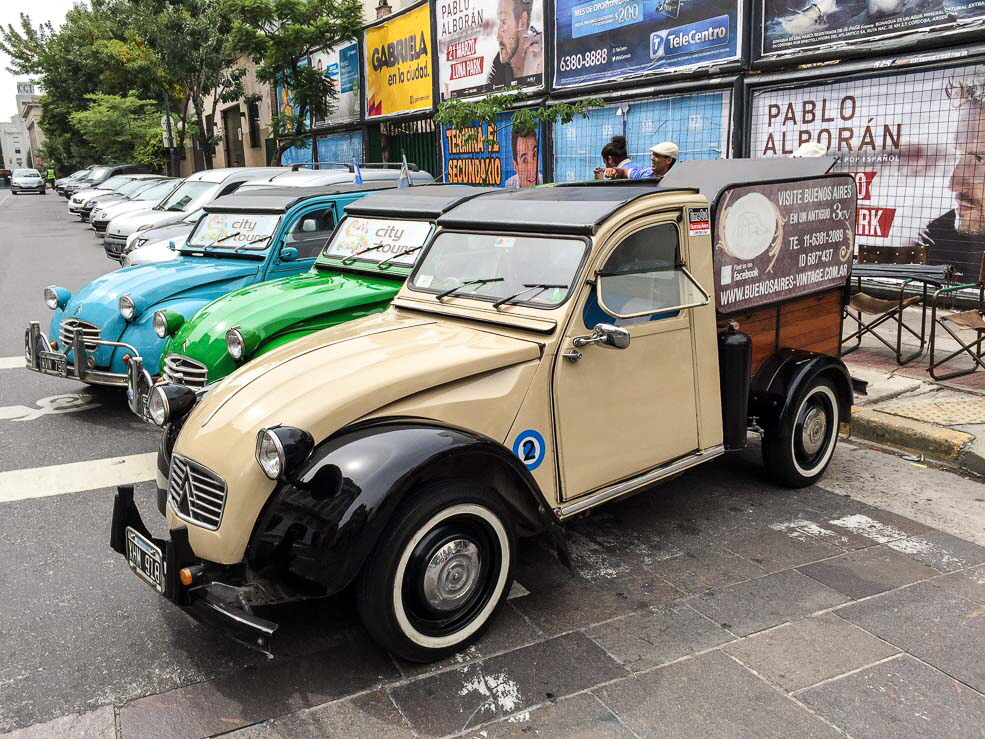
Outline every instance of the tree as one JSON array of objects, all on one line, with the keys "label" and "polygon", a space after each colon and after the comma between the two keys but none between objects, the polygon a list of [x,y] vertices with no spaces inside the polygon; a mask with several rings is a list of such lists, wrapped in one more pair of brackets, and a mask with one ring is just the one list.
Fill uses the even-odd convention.
[{"label": "tree", "polygon": [[156,109],[157,101],[138,98],[132,95],[123,96],[97,94],[86,95],[91,104],[86,110],[72,113],[69,117],[71,123],[94,149],[101,152],[107,160],[119,162],[131,160],[136,149],[145,145],[152,137],[161,140],[160,114]]},{"label": "tree", "polygon": [[279,164],[283,153],[293,146],[306,146],[310,117],[326,118],[331,114],[338,92],[332,79],[307,63],[309,55],[323,48],[332,48],[357,38],[362,28],[362,6],[359,0],[223,0],[233,22],[232,41],[235,47],[252,58],[257,67],[257,80],[274,85],[275,91],[288,90],[293,104],[280,109],[273,121],[273,134],[279,141],[271,164]]}]

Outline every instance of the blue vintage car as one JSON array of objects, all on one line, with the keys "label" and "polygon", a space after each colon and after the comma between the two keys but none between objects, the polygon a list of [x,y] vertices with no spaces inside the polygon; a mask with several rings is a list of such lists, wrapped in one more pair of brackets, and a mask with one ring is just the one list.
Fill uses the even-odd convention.
[{"label": "blue vintage car", "polygon": [[51,286],[44,289],[44,300],[53,313],[47,336],[37,322],[30,322],[25,337],[25,356],[28,369],[97,385],[126,387],[129,360],[139,356],[146,371],[156,377],[168,327],[154,325],[154,313],[162,308],[187,320],[206,304],[238,288],[299,273],[309,269],[343,213],[343,207],[371,191],[394,186],[390,183],[357,184],[346,183],[326,187],[261,189],[223,197],[209,204],[175,260],[126,268],[106,274],[80,289],[74,296],[65,287]]}]

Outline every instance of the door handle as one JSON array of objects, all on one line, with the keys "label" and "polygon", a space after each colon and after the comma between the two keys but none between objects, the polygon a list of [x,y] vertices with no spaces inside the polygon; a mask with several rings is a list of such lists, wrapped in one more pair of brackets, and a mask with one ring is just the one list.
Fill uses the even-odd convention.
[{"label": "door handle", "polygon": [[582,358],[582,353],[574,349],[569,351],[562,354],[562,358],[563,357],[573,363],[576,362]]}]

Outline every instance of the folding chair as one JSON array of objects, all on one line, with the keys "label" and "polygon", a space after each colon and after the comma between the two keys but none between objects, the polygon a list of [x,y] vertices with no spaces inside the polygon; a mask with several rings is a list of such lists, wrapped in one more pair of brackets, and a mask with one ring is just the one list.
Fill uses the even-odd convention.
[{"label": "folding chair", "polygon": [[[925,300],[927,291],[925,282],[922,295],[905,296],[906,286],[921,278],[908,276],[907,267],[897,264],[874,264],[871,260],[886,257],[878,248],[860,245],[854,274],[858,277],[858,291],[851,296],[844,312],[844,318],[855,322],[857,330],[842,339],[842,356],[849,354],[860,348],[862,337],[869,333],[893,352],[899,365],[903,365],[922,355],[926,344],[926,310],[922,311],[920,333],[916,332],[903,321],[904,310]],[[861,276],[882,276],[903,278],[897,299],[893,300],[876,297],[861,291]],[[905,257],[914,260],[913,271],[924,268],[927,256],[925,248],[916,247],[908,251]],[[902,333],[904,329],[919,340],[918,350],[903,357],[902,350]],[[876,328],[889,321],[895,321],[897,328],[895,345],[876,332]],[[873,318],[864,320],[863,315]]]},{"label": "folding chair", "polygon": [[[932,311],[930,345],[930,355],[928,371],[934,380],[945,380],[973,373],[980,367],[985,369],[983,342],[985,342],[985,255],[983,253],[978,282],[953,286],[939,289],[934,294]],[[938,317],[937,313],[939,297],[959,290],[977,288],[979,292],[977,308],[944,315]],[[941,359],[936,359],[936,327],[939,326],[958,343],[959,348]],[[934,370],[962,354],[967,354],[973,361],[971,368],[939,374]],[[965,342],[957,332],[962,330],[974,331],[974,338]]]}]

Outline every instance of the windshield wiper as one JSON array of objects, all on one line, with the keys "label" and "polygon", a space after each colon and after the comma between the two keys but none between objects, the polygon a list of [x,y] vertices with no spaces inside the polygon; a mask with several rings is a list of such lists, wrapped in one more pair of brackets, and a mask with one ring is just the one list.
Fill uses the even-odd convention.
[{"label": "windshield wiper", "polygon": [[234,250],[234,253],[239,253],[239,252],[256,243],[269,240],[272,235],[265,236],[259,236],[247,242]]},{"label": "windshield wiper", "polygon": [[493,307],[498,310],[503,305],[509,303],[522,295],[535,290],[534,296],[548,289],[568,289],[569,285],[541,283],[525,284],[523,284],[524,289],[512,295],[499,300],[493,303]]},{"label": "windshield wiper", "polygon": [[388,244],[381,242],[353,253],[341,260],[341,264],[348,266],[350,264],[358,257],[363,254],[373,251],[388,245]]},{"label": "windshield wiper", "polygon": [[389,262],[411,253],[413,253],[422,249],[424,245],[420,245],[406,249],[390,256],[377,264],[377,268],[383,269],[384,265],[389,266]]},{"label": "windshield wiper", "polygon": [[491,283],[505,281],[501,276],[496,278],[486,278],[470,280],[437,294],[436,299],[440,302],[443,298],[454,295],[460,289],[470,286],[482,286]]},{"label": "windshield wiper", "polygon": [[235,232],[231,234],[228,234],[205,245],[203,248],[209,248],[217,244],[243,234],[240,232]]}]

